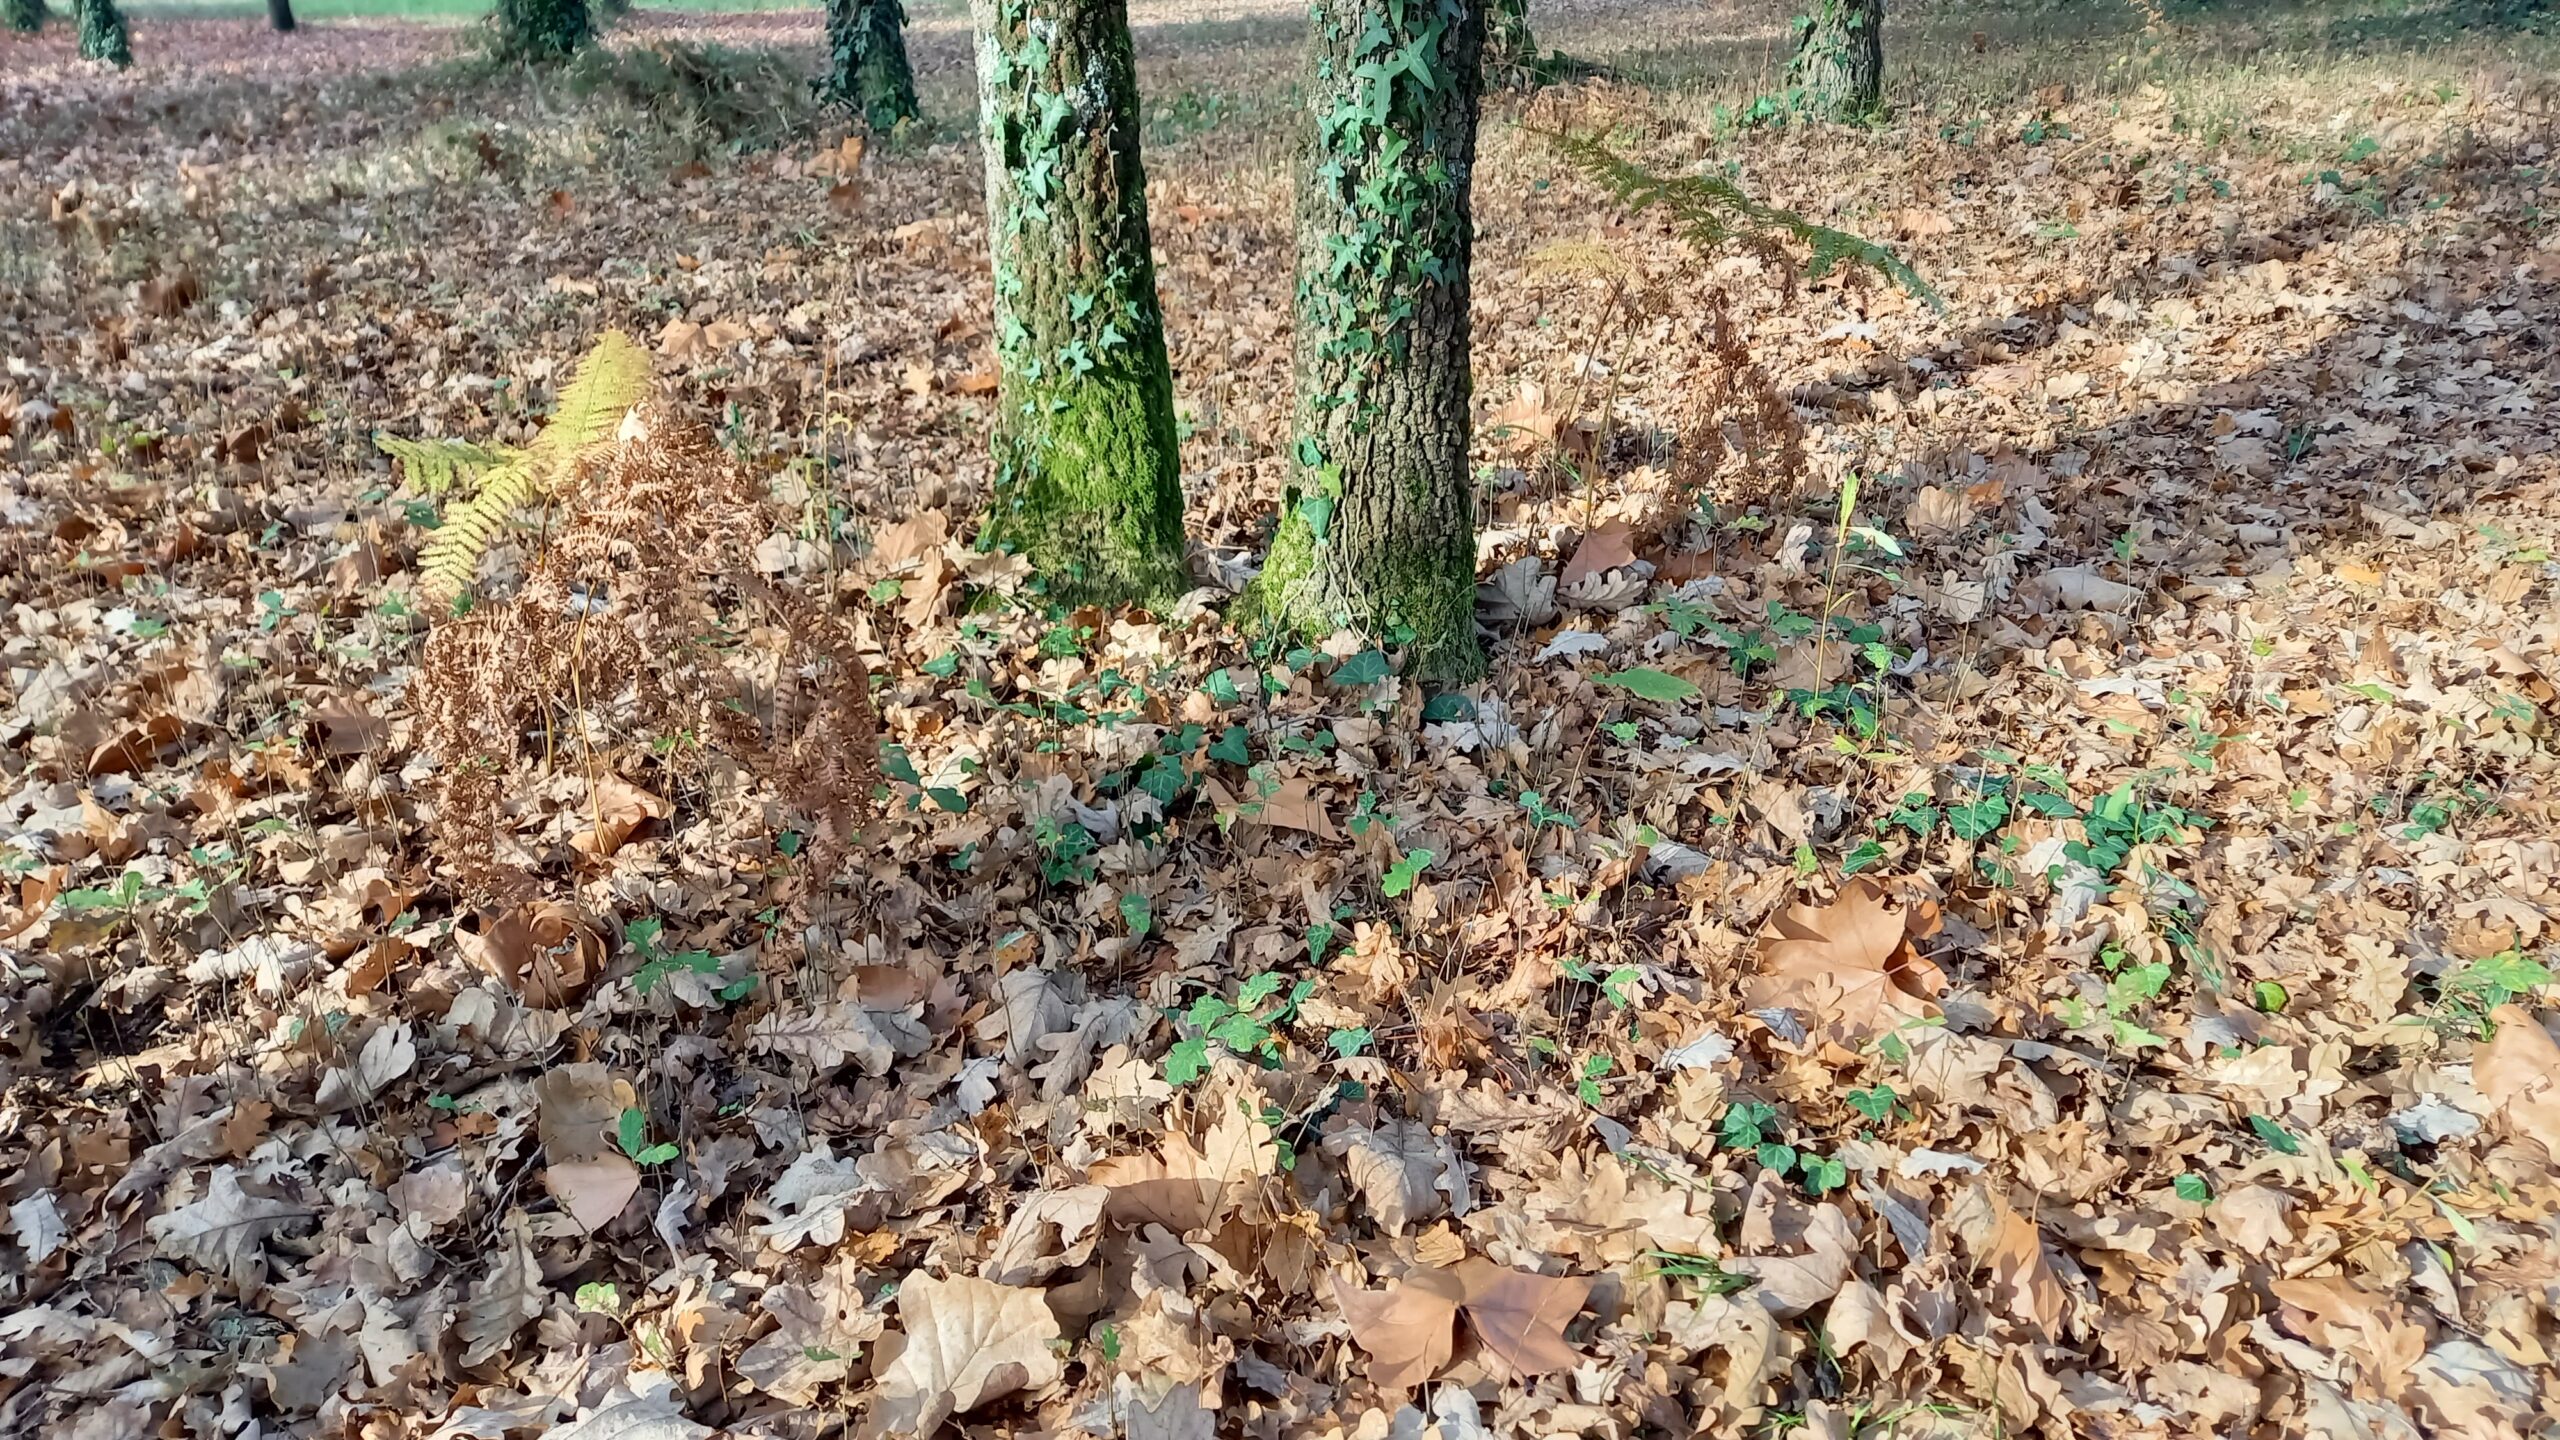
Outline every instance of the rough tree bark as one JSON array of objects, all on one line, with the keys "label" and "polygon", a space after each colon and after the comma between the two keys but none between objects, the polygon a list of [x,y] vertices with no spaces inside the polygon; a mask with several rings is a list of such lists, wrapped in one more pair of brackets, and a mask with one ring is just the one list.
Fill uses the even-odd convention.
[{"label": "rough tree bark", "polygon": [[85,58],[114,65],[118,68],[130,67],[132,60],[127,22],[113,0],[75,0],[81,55]]},{"label": "rough tree bark", "polygon": [[826,0],[830,69],[819,85],[821,97],[859,112],[872,129],[885,132],[919,114],[903,31],[906,18],[900,0]]},{"label": "rough tree bark", "polygon": [[1797,46],[1789,66],[1789,81],[1807,108],[1840,119],[1858,119],[1874,115],[1881,109],[1883,61],[1882,40],[1883,0],[1809,0],[1810,10],[1796,19]]},{"label": "rough tree bark", "polygon": [[585,0],[497,0],[498,54],[509,60],[548,63],[564,60],[594,39],[594,23]]},{"label": "rough tree bark", "polygon": [[272,30],[279,33],[292,33],[298,26],[290,0],[267,0],[267,11]]},{"label": "rough tree bark", "polygon": [[999,376],[989,539],[1026,554],[1052,594],[1069,599],[1166,600],[1185,589],[1179,458],[1170,376],[1154,273],[1140,149],[1138,95],[1124,0],[972,0],[980,90]]},{"label": "rough tree bark", "polygon": [[1529,20],[1527,0],[1485,0],[1484,64],[1489,77],[1507,82],[1524,77],[1534,70],[1538,54]]},{"label": "rough tree bark", "polygon": [[1474,536],[1469,466],[1471,181],[1481,80],[1482,0],[1314,0],[1306,81],[1309,153],[1301,159],[1297,197],[1294,478],[1266,566],[1248,598],[1246,612],[1313,636],[1347,625],[1408,649],[1408,671],[1428,680],[1468,680],[1485,665],[1474,631]]},{"label": "rough tree bark", "polygon": [[35,33],[41,30],[46,18],[45,0],[0,0],[0,21],[4,21],[8,29],[22,33]]}]

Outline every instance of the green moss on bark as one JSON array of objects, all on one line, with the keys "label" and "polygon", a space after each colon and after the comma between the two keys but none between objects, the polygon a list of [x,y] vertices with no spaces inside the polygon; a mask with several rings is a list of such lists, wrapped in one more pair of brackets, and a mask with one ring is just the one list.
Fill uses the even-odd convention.
[{"label": "green moss on bark", "polygon": [[1471,181],[1482,70],[1483,12],[1475,0],[1316,0],[1311,16],[1307,93],[1312,125],[1298,188],[1294,482],[1264,570],[1241,608],[1245,617],[1311,635],[1349,627],[1407,649],[1409,671],[1442,682],[1475,678],[1485,666],[1474,628],[1474,536],[1469,465]]},{"label": "green moss on bark", "polygon": [[821,97],[859,113],[873,130],[885,132],[920,115],[904,35],[905,13],[899,0],[827,0],[829,69],[818,85]]},{"label": "green moss on bark", "polygon": [[127,22],[113,0],[76,0],[81,55],[85,58],[125,68],[133,64]]},{"label": "green moss on bark", "polygon": [[1053,594],[1072,600],[1167,601],[1185,589],[1178,440],[1153,267],[1139,143],[1138,97],[1124,3],[1119,0],[974,0],[999,376],[993,447],[996,469],[988,538],[1026,554]]}]

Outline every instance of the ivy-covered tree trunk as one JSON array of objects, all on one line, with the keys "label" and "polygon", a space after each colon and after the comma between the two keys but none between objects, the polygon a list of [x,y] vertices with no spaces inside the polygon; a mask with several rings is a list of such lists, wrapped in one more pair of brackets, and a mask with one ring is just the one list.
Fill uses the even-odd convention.
[{"label": "ivy-covered tree trunk", "polygon": [[504,59],[548,64],[565,59],[594,39],[594,23],[585,0],[497,0],[498,52]]},{"label": "ivy-covered tree trunk", "polygon": [[1797,46],[1789,66],[1789,81],[1807,108],[1840,119],[1861,119],[1880,112],[1882,100],[1883,51],[1882,46],[1883,0],[1809,0],[1810,10],[1796,19]]},{"label": "ivy-covered tree trunk", "polygon": [[1182,502],[1171,379],[1154,276],[1139,135],[1140,114],[1125,0],[972,0],[985,155],[999,381],[993,441],[994,495],[988,538],[1026,554],[1052,594],[1071,599],[1166,600],[1184,590]]},{"label": "ivy-covered tree trunk", "polygon": [[132,60],[127,22],[113,0],[75,0],[79,30],[80,52],[84,58],[108,63],[120,68],[130,67]]},{"label": "ivy-covered tree trunk", "polygon": [[858,112],[873,130],[885,132],[919,114],[903,31],[906,18],[900,0],[826,0],[829,70],[819,86],[822,98]]},{"label": "ivy-covered tree trunk", "polygon": [[291,33],[298,27],[290,0],[267,0],[267,11],[272,29],[279,33]]},{"label": "ivy-covered tree trunk", "polygon": [[45,0],[0,0],[0,20],[4,20],[8,28],[16,32],[33,34],[41,30],[46,17]]},{"label": "ivy-covered tree trunk", "polygon": [[628,15],[631,9],[631,0],[596,0],[595,9],[598,15],[605,20],[618,20]]},{"label": "ivy-covered tree trunk", "polygon": [[1348,625],[1409,649],[1409,671],[1429,680],[1465,680],[1481,673],[1484,660],[1474,632],[1475,558],[1469,462],[1471,181],[1481,80],[1482,0],[1313,0],[1306,86],[1309,152],[1301,158],[1297,194],[1294,479],[1266,565],[1245,609],[1312,636]]},{"label": "ivy-covered tree trunk", "polygon": [[1534,70],[1538,55],[1528,16],[1527,0],[1486,0],[1484,63],[1488,76],[1507,81],[1523,78]]}]

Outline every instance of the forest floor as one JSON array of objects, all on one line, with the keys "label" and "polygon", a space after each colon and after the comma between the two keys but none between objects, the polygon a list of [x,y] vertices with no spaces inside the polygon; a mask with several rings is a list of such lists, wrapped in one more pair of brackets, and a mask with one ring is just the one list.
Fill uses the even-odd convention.
[{"label": "forest floor", "polygon": [[[1168,615],[1059,612],[966,542],[986,485],[990,297],[962,15],[917,7],[924,125],[862,151],[804,102],[817,16],[642,14],[572,80],[473,69],[459,27],[142,17],[129,74],[81,67],[62,29],[0,47],[0,1233],[0,1435],[667,1436],[931,1432],[1178,1436],[2548,1434],[2560,1423],[2560,986],[2560,86],[2560,44],[2381,6],[1896,5],[1889,121],[1871,128],[1750,123],[1785,37],[1778,13],[1642,2],[1534,7],[1542,41],[1589,65],[1534,97],[1491,97],[1474,191],[1478,448],[1489,681],[1429,696],[1360,644],[1260,649],[1217,617],[1266,535],[1286,472],[1293,6],[1136,5],[1148,162],[1202,590]],[[498,847],[542,892],[521,911],[473,914],[429,837],[412,677],[431,621],[410,569],[436,511],[375,448],[376,433],[522,441],[570,363],[610,326],[631,332],[775,500],[757,568],[858,610],[890,761],[849,875],[806,874],[804,822],[760,780],[569,696],[546,763],[509,777]],[[1897,247],[1947,302],[1694,250],[1591,186],[1539,134],[1594,134],[1663,173],[1714,165],[1759,196]],[[645,51],[668,39],[770,51],[689,86]],[[496,591],[543,539],[531,516],[489,562]]]}]

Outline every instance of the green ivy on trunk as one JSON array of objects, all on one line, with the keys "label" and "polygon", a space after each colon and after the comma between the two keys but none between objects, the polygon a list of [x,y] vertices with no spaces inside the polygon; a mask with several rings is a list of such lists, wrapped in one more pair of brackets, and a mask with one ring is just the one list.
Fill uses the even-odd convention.
[{"label": "green ivy on trunk", "polygon": [[1485,665],[1473,625],[1475,554],[1469,465],[1471,196],[1484,29],[1481,0],[1314,0],[1305,91],[1313,127],[1297,187],[1294,479],[1266,565],[1243,610],[1313,637],[1347,626],[1408,649],[1412,674],[1444,682],[1474,678]]},{"label": "green ivy on trunk", "polygon": [[1052,595],[1074,600],[1168,601],[1185,590],[1178,439],[1154,270],[1139,141],[1140,109],[1124,0],[973,0],[992,268],[999,381],[993,439],[994,495],[986,539],[1026,555]]},{"label": "green ivy on trunk", "polygon": [[903,121],[915,119],[919,112],[904,37],[905,14],[899,0],[826,0],[829,69],[817,87],[822,99],[856,111],[874,131],[887,132]]},{"label": "green ivy on trunk", "polygon": [[112,0],[75,0],[79,30],[80,52],[84,58],[124,68],[131,66],[132,58],[127,22]]},{"label": "green ivy on trunk", "polygon": [[497,52],[502,59],[538,63],[555,63],[566,59],[594,39],[594,24],[585,0],[498,0],[495,16],[497,27]]},{"label": "green ivy on trunk", "polygon": [[1811,10],[1796,18],[1796,46],[1787,75],[1801,105],[1810,110],[1839,119],[1864,119],[1878,114],[1882,107],[1882,42],[1883,0],[1811,0]]}]

